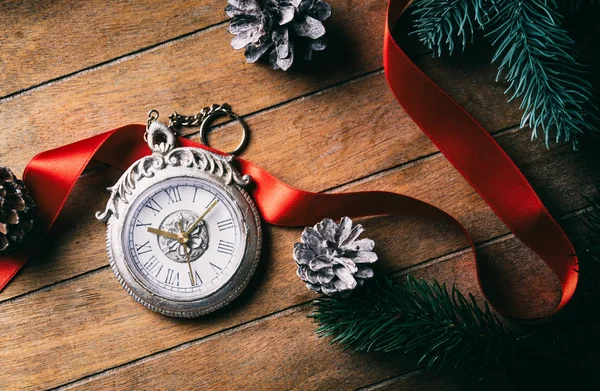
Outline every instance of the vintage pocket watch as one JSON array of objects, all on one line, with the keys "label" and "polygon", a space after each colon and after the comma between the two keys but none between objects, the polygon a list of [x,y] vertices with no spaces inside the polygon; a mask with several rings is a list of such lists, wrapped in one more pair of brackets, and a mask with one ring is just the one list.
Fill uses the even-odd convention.
[{"label": "vintage pocket watch", "polygon": [[226,104],[203,109],[198,115],[189,117],[172,114],[169,127],[157,121],[158,111],[150,111],[145,138],[153,154],[142,158],[129,167],[110,190],[111,194],[105,210],[96,214],[98,219],[107,223],[107,250],[110,264],[118,280],[128,293],[147,308],[165,315],[185,318],[198,316],[215,310],[229,303],[239,295],[247,285],[258,264],[261,246],[261,224],[259,214],[252,199],[244,189],[252,179],[247,175],[241,175],[232,164],[232,155],[222,156],[200,148],[184,147],[176,148],[173,126],[201,124],[201,137],[205,141],[208,121],[214,116],[226,114],[241,121],[245,136],[235,153],[246,144],[248,129],[244,122]]}]

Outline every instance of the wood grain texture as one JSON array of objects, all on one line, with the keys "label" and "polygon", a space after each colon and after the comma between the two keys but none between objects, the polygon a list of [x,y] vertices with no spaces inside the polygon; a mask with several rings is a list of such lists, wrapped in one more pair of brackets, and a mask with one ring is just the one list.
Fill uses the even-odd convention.
[{"label": "wood grain texture", "polygon": [[[291,184],[311,191],[389,190],[414,196],[443,208],[463,222],[482,246],[479,252],[487,294],[499,301],[510,302],[517,296],[522,311],[544,314],[559,300],[559,285],[537,257],[508,234],[501,222],[405,114],[389,92],[380,69],[385,1],[332,1],[335,17],[327,23],[331,47],[311,64],[287,73],[275,72],[262,65],[247,65],[241,52],[232,51],[224,23],[181,38],[177,37],[223,20],[222,4],[211,0],[159,3],[110,2],[99,8],[96,0],[80,4],[64,0],[53,2],[2,2],[0,20],[9,27],[0,39],[23,49],[15,66],[6,51],[0,55],[1,95],[86,67],[90,69],[0,101],[1,162],[20,172],[33,154],[132,122],[142,122],[149,108],[158,108],[165,117],[174,109],[187,114],[209,103],[228,101],[239,114],[247,114],[253,137],[244,156]],[[37,390],[68,384],[79,389],[318,389],[451,389],[452,379],[422,374],[403,376],[415,369],[413,359],[402,356],[352,354],[315,337],[306,304],[314,297],[297,278],[290,250],[302,230],[265,226],[265,244],[260,267],[246,292],[227,309],[197,320],[172,320],[145,310],[126,295],[107,266],[103,228],[92,216],[106,201],[105,187],[115,182],[120,172],[105,169],[88,172],[76,187],[42,257],[31,262],[0,296],[0,390]],[[487,64],[488,54],[475,47],[471,54],[447,60],[416,57],[417,64],[489,129],[530,179],[554,215],[563,215],[585,206],[580,194],[589,192],[599,164],[565,146],[546,148],[540,143],[530,144],[528,130],[514,131],[520,115],[515,104],[506,104],[502,85],[493,84],[495,70]],[[359,220],[365,224],[381,258],[376,270],[378,274],[402,273],[448,281],[481,297],[471,253],[459,251],[467,244],[456,231],[428,219],[379,217]],[[211,135],[211,141],[222,147],[235,142],[235,124],[227,124]],[[578,243],[583,238],[579,216],[561,222]],[[186,10],[203,14],[174,27],[172,19]],[[136,53],[99,67],[93,65],[132,52]],[[57,21],[66,21],[67,27],[57,32]],[[44,31],[54,38],[43,43]],[[90,25],[77,24],[87,16]],[[152,49],[143,48],[173,39]],[[40,68],[38,62],[57,64]],[[138,28],[155,22],[155,28]]]},{"label": "wood grain texture", "polygon": [[[103,226],[94,219],[93,211],[101,209],[106,200],[106,194],[103,189],[116,181],[117,171],[109,173],[92,173],[76,186],[71,202],[67,206],[56,230],[57,234],[52,251],[42,259],[31,261],[24,270],[0,295],[0,299],[6,299],[105,265]],[[394,175],[390,181],[380,180],[360,185],[355,189],[390,190],[424,198],[435,203],[471,226],[476,239],[482,240],[505,232],[505,227],[490,213],[480,214],[485,206],[479,197],[472,191],[443,157],[437,156],[431,160],[396,170],[396,174],[388,173],[380,176]],[[371,156],[374,162],[372,167],[359,160],[344,158],[344,150],[353,148],[343,144],[340,152],[327,156],[318,156],[318,150],[307,148],[305,153],[289,155],[278,154],[276,147],[267,148],[269,144],[284,143],[276,131],[278,124],[271,121],[263,121],[266,128],[252,125],[257,139],[265,141],[266,147],[257,151],[253,146],[248,150],[249,158],[286,179],[291,179],[297,173],[299,183],[311,190],[319,191],[335,186],[352,177],[366,176],[395,162],[379,158],[387,153],[384,144],[370,143],[364,156]],[[589,162],[581,155],[574,154],[567,148],[559,148],[550,152],[542,151],[537,154],[528,153],[527,135],[521,131],[504,135],[499,138],[500,143],[515,155],[522,155],[518,163],[530,161],[536,163],[524,168],[525,174],[532,177],[534,186],[542,190],[541,195],[555,213],[562,214],[583,206],[581,191],[589,191],[593,184],[584,179],[594,175],[595,165]],[[327,116],[321,123],[316,116],[315,127],[320,128],[322,137],[334,137],[338,129],[326,127]],[[554,167],[559,165],[569,179],[555,184]],[[361,137],[363,128],[358,125],[346,138],[351,145],[352,137]],[[426,240],[422,242],[409,241],[409,246],[420,246],[425,253],[431,244]],[[448,192],[458,190],[457,198],[449,197],[443,201],[442,191]],[[420,135],[420,130],[407,127],[402,133]],[[489,231],[480,237],[478,228],[489,224]],[[407,144],[398,143],[394,148],[410,150]],[[296,168],[308,166],[316,170],[312,172]],[[476,203],[464,211],[465,203]],[[86,244],[86,246],[71,246],[73,242]],[[359,171],[355,164],[363,164],[363,171]],[[428,190],[426,186],[434,186],[438,188]],[[481,215],[475,222],[473,216]],[[351,104],[347,110],[355,108]],[[261,152],[271,149],[271,153]],[[295,155],[295,161],[290,160]]]},{"label": "wood grain texture", "polygon": [[[0,321],[0,328],[9,332],[0,336],[0,346],[5,346],[6,356],[0,357],[11,369],[0,374],[0,385],[5,387],[19,380],[33,390],[45,385],[55,386],[160,351],[269,314],[309,300],[312,296],[297,279],[290,251],[301,230],[267,227],[265,248],[259,273],[244,296],[224,312],[194,321],[180,321],[161,317],[144,309],[127,296],[117,283],[111,271],[105,268],[49,290],[1,305],[0,310],[4,315]],[[443,207],[462,221],[478,240],[488,239],[507,232],[493,213],[441,156],[419,164],[390,172],[347,189],[374,189],[400,191]],[[410,219],[383,217],[368,220],[369,236],[378,241],[382,259],[380,273],[398,270],[463,247],[465,243],[456,233],[433,224]],[[454,262],[446,274],[439,274],[430,268],[425,274],[445,280],[467,283],[470,291],[477,288],[471,255],[465,257],[472,271],[466,274],[466,268]],[[536,291],[533,300],[521,297],[525,311],[547,312],[555,301],[557,292],[552,285],[543,285],[549,292],[545,297]],[[514,258],[519,266],[529,265],[537,270],[534,258],[519,243],[498,260]],[[104,259],[100,245],[96,250],[84,249],[70,257],[83,256],[97,251],[97,259]],[[531,268],[519,267],[514,278],[532,278]],[[549,280],[546,268],[538,268],[545,280]],[[22,369],[25,363],[32,362],[39,366]],[[504,137],[520,137],[523,133],[511,133]],[[68,249],[74,249],[72,240],[64,245]],[[515,264],[502,262],[500,268]],[[69,234],[62,234],[61,239],[66,240]],[[18,344],[19,349],[8,349]]]},{"label": "wood grain texture", "polygon": [[[156,355],[77,383],[66,389],[87,390],[184,389],[210,388],[215,389],[302,389],[311,390],[334,389],[350,389],[370,385],[373,379],[402,375],[414,369],[414,357],[395,354],[374,354],[350,353],[337,345],[330,346],[327,339],[319,339],[307,332],[316,326],[304,317],[310,313],[310,306],[303,305],[236,328],[213,337],[199,339],[167,352]],[[530,250],[523,248],[516,239],[511,237],[479,248],[480,260],[502,272],[513,272],[505,266],[507,262],[523,267],[523,260],[527,259],[525,266],[529,277],[524,281],[511,281],[512,296],[537,300],[536,308],[554,303],[559,299],[560,289],[558,283],[548,271],[532,263]],[[431,373],[419,372],[367,389],[378,390],[432,390],[436,389],[449,390],[467,389],[480,390],[508,389],[502,378],[491,378],[483,382],[476,378],[445,373]],[[483,299],[477,284],[476,271],[470,254],[461,254],[411,271],[413,277],[429,279],[433,276],[441,281],[452,281],[464,292],[473,292],[478,301]],[[568,233],[579,242],[583,239],[581,217],[577,216],[564,222]],[[549,286],[527,286],[528,281],[555,281]],[[401,280],[404,274],[400,274],[396,279]]]},{"label": "wood grain texture", "polygon": [[[399,107],[388,90],[382,74],[377,74],[249,117],[248,122],[252,130],[251,142],[244,156],[291,184],[311,191],[321,191],[435,153],[436,149]],[[102,237],[96,234],[102,229],[92,217],[92,212],[101,209],[105,196],[103,188],[115,182],[116,174],[109,175],[104,182],[102,174],[96,174],[93,185],[91,179],[77,186],[74,202],[71,216],[78,216],[83,210],[88,212],[87,218],[79,219],[76,232],[58,238],[58,255],[42,262],[31,262],[25,271],[0,294],[0,299],[12,297],[102,266],[104,263]],[[534,185],[542,191],[542,198],[552,206],[564,205],[566,212],[582,205],[569,203],[569,199],[578,200],[575,195],[592,188],[591,181],[582,184],[580,180],[594,174],[595,166],[585,162],[582,154],[573,154],[566,145],[548,154],[542,146],[529,144],[526,129],[512,142],[499,141],[514,157],[527,175],[532,175]],[[500,89],[482,89],[465,82],[460,90],[455,91],[456,99],[474,112],[493,101],[498,107],[509,106],[504,104]],[[452,80],[464,81],[469,77],[456,65],[447,67],[427,57],[421,60],[423,68],[442,85],[452,85]],[[480,112],[483,123],[491,129],[503,129],[517,121],[514,110],[510,116],[504,110],[496,110],[486,118],[484,112]],[[225,147],[237,141],[238,131],[236,123],[215,132],[216,144]],[[45,143],[21,146],[21,151],[29,151],[31,155],[61,140],[50,136],[50,130],[42,128],[39,132],[49,133]],[[93,238],[92,250],[80,250],[68,247],[72,238]],[[29,153],[6,155],[24,165]],[[489,67],[471,73],[482,80],[490,75]],[[546,185],[551,186],[554,180],[561,180],[563,188],[544,190]],[[557,179],[553,172],[558,169],[566,174]],[[73,128],[73,132],[87,132],[85,128]],[[9,136],[8,127],[0,131]],[[66,216],[66,227],[72,224]]]},{"label": "wood grain texture", "polygon": [[[403,374],[415,368],[414,357],[397,354],[374,354],[354,353],[350,350],[345,351],[338,345],[330,346],[328,338],[318,339],[312,331],[316,326],[306,317],[311,307],[301,306],[212,337],[195,341],[168,352],[99,375],[89,381],[84,381],[66,389],[99,390],[178,389],[185,390],[206,389],[246,389],[277,390],[300,389],[304,390],[351,389],[371,384],[374,380]],[[417,277],[429,278],[434,275],[441,280],[455,281],[460,289],[473,292],[477,298],[481,299],[476,280],[476,271],[470,255],[463,254],[412,272]],[[486,259],[495,260],[517,241],[513,239],[482,248],[481,255]],[[556,285],[552,291],[555,297],[559,292]]]},{"label": "wood grain texture", "polygon": [[[1,119],[4,125],[0,133],[0,144],[4,146],[0,160],[17,172],[21,172],[28,160],[39,151],[56,147],[130,123],[143,123],[147,112],[152,108],[158,109],[165,117],[174,110],[181,112],[196,112],[207,104],[229,102],[239,114],[251,113],[380,68],[382,59],[380,44],[383,32],[381,28],[384,18],[385,3],[377,0],[350,2],[335,0],[333,4],[339,14],[334,21],[336,26],[329,37],[331,47],[308,66],[292,72],[276,72],[261,64],[247,64],[242,53],[232,50],[229,44],[231,36],[224,25],[195,34],[143,53],[25,93],[15,98],[0,101]],[[14,138],[14,129],[27,129],[22,138]],[[22,150],[20,155],[5,152],[16,149]]]},{"label": "wood grain texture", "polygon": [[140,1],[84,1],[62,0],[54,1],[9,0],[0,2],[0,23],[3,31],[0,35],[0,45],[3,49],[0,53],[0,96],[4,96],[89,67],[189,33],[225,20],[224,3],[216,0],[199,1],[183,0],[167,1],[154,0]]}]

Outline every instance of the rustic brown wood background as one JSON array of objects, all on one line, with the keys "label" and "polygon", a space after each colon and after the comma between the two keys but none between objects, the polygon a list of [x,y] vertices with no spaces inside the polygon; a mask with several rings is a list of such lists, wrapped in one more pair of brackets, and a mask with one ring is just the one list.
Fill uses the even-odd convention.
[{"label": "rustic brown wood background", "polygon": [[[189,114],[208,104],[226,102],[247,118],[253,135],[244,156],[288,183],[310,191],[388,190],[414,196],[443,208],[463,222],[475,238],[486,269],[484,277],[501,281],[507,288],[506,300],[517,297],[522,310],[544,315],[552,308],[561,294],[556,280],[537,258],[518,241],[400,108],[387,87],[382,69],[381,47],[386,0],[331,0],[335,14],[327,24],[331,46],[312,63],[286,73],[272,71],[267,66],[246,64],[243,54],[230,49],[224,0],[56,1],[7,0],[0,3],[0,162],[19,173],[36,153],[129,123],[141,123],[151,107],[166,115],[173,110]],[[266,241],[259,271],[244,295],[224,311],[196,320],[171,319],[152,313],[134,302],[119,285],[108,266],[104,242],[105,226],[93,217],[108,199],[105,190],[120,174],[112,169],[93,169],[82,176],[55,229],[51,247],[27,266],[0,295],[0,390],[36,390],[58,388],[89,390],[129,389],[134,390],[262,389],[367,390],[456,390],[474,386],[469,379],[418,369],[413,359],[398,355],[367,355],[345,351],[313,335],[314,325],[308,317],[314,297],[297,278],[290,250],[302,230],[266,226]],[[546,149],[542,142],[529,142],[530,130],[518,130],[520,114],[516,105],[507,104],[485,48],[476,46],[469,55],[439,60],[409,42],[415,61],[487,128],[512,157],[577,244],[583,239],[581,217],[586,205],[580,194],[591,192],[598,168],[581,152],[575,154],[567,144]],[[364,218],[370,236],[378,241],[379,273],[410,274],[452,282],[480,297],[473,261],[458,233],[423,218]],[[223,147],[235,143],[236,127],[226,123],[210,140]]]}]

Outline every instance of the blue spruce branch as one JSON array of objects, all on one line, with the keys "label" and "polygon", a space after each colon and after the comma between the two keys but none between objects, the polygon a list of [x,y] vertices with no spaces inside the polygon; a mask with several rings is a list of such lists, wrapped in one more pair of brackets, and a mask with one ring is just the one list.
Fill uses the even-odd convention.
[{"label": "blue spruce branch", "polygon": [[465,370],[491,366],[500,362],[510,362],[513,356],[516,342],[511,332],[503,326],[486,304],[480,306],[471,294],[467,299],[454,287],[450,290],[436,282],[428,282],[408,277],[404,285],[398,286],[389,279],[384,280],[350,298],[325,297],[315,300],[315,309],[311,316],[319,325],[316,333],[322,337],[332,336],[331,343],[337,343],[363,351],[389,352],[393,351],[416,352],[420,355],[419,363],[438,368],[449,367]]},{"label": "blue spruce branch", "polygon": [[557,142],[562,139],[573,142],[576,148],[577,137],[587,131],[596,131],[594,124],[597,120],[591,84],[588,79],[588,73],[584,66],[579,63],[573,41],[561,25],[562,18],[557,10],[558,6],[554,0],[498,0],[498,12],[489,23],[491,30],[486,34],[497,48],[492,62],[499,61],[498,80],[504,72],[504,77],[509,84],[508,92],[513,92],[509,101],[520,98],[523,112],[521,127],[528,125],[532,128],[532,139],[537,138],[540,130],[544,133],[547,146],[553,130]]},{"label": "blue spruce branch", "polygon": [[[509,101],[520,99],[522,114],[521,127],[528,126],[532,128],[532,140],[543,134],[548,146],[551,136],[558,141],[571,141],[576,148],[579,134],[597,131],[598,109],[594,99],[588,70],[580,62],[572,40],[562,26],[562,19],[555,0],[415,0],[411,6],[415,20],[413,34],[417,35],[420,41],[437,56],[447,53],[451,54],[457,47],[464,49],[473,38],[474,33],[478,28],[486,32],[496,50],[492,61],[499,64],[498,81],[503,75],[509,85],[506,92],[511,94]],[[593,3],[600,4],[599,0],[584,0]],[[582,0],[572,0],[579,4]]]},{"label": "blue spruce branch", "polygon": [[433,51],[434,56],[440,56],[447,50],[450,55],[458,45],[464,50],[467,44],[473,40],[474,30],[483,28],[485,22],[489,20],[489,11],[493,6],[495,0],[415,0],[411,7],[415,18],[414,23],[414,30],[411,34],[416,34],[425,47]]}]

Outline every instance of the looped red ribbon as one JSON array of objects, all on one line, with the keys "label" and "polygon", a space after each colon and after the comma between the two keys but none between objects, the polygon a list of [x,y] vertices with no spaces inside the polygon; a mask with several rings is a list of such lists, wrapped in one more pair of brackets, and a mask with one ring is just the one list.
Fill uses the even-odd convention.
[{"label": "looped red ribbon", "polygon": [[[576,271],[577,259],[572,245],[519,170],[492,137],[460,106],[414,65],[391,36],[390,31],[408,4],[408,0],[391,0],[388,12],[384,45],[384,67],[389,86],[405,110],[482,197],[514,234],[544,260],[560,280],[563,292],[557,311],[569,301],[575,290],[578,279]],[[427,216],[446,220],[460,229],[475,253],[474,244],[467,230],[455,219],[440,209],[411,197],[389,192],[360,192],[333,194],[310,193],[288,186],[264,170],[243,159],[236,159],[242,173],[250,175],[255,183],[251,192],[264,221],[271,224],[286,226],[302,226],[311,225],[326,217],[338,219],[344,216],[401,215]],[[23,176],[36,201],[39,212],[37,243],[41,243],[43,236],[52,226],[77,180],[92,158],[124,170],[149,152],[143,137],[145,125],[129,125],[99,135],[38,154],[28,165]],[[24,264],[36,246],[31,245],[27,250],[0,258],[0,291]],[[531,318],[526,314],[518,314],[513,308],[499,308],[502,312],[520,318]],[[186,139],[179,139],[181,145],[201,148],[220,153]],[[430,110],[435,106],[435,116]]]}]

